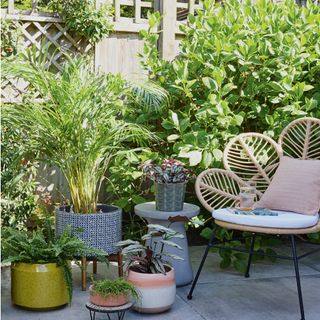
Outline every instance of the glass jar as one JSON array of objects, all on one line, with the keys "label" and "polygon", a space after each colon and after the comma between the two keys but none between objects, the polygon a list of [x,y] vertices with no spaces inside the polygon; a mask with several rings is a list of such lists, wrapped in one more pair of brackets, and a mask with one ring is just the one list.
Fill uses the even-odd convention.
[{"label": "glass jar", "polygon": [[240,187],[240,191],[239,195],[240,199],[240,209],[242,209],[251,210],[254,204],[256,196],[256,186],[255,182],[249,181],[246,186],[244,186]]}]

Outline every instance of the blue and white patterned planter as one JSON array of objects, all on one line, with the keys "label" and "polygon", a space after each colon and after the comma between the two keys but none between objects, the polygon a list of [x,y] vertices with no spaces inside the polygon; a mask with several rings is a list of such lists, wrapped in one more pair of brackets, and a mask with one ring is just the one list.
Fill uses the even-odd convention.
[{"label": "blue and white patterned planter", "polygon": [[56,234],[58,235],[62,234],[66,226],[70,224],[73,234],[78,236],[82,240],[90,247],[104,250],[109,254],[113,254],[118,253],[119,249],[116,245],[121,239],[122,233],[122,209],[115,206],[107,205],[98,205],[97,209],[102,211],[98,213],[82,214],[70,212],[70,206],[64,206],[56,209]]}]

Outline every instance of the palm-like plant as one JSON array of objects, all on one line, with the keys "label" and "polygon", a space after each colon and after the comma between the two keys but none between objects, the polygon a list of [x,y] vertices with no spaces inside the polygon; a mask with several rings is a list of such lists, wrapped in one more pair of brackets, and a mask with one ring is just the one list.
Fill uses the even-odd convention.
[{"label": "palm-like plant", "polygon": [[57,165],[63,173],[68,183],[74,212],[81,213],[95,213],[100,187],[110,162],[115,155],[125,151],[125,146],[134,148],[143,147],[146,143],[157,139],[155,135],[151,134],[146,127],[125,121],[122,116],[127,107],[139,104],[142,108],[151,107],[159,110],[169,102],[165,91],[154,84],[133,85],[123,80],[117,75],[96,74],[92,69],[92,65],[86,58],[78,58],[72,59],[69,55],[65,55],[66,62],[60,73],[56,74],[48,69],[47,51],[42,51],[38,57],[34,50],[30,50],[24,55],[22,60],[4,63],[2,70],[5,75],[22,78],[31,83],[35,90],[40,93],[41,100],[36,101],[27,97],[24,103],[4,108],[3,117],[13,124],[25,129],[43,155],[45,160]]}]

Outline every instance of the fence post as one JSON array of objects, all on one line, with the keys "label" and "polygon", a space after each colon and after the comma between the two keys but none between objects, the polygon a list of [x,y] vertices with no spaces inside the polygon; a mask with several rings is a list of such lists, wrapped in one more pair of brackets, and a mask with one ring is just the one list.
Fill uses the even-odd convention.
[{"label": "fence post", "polygon": [[175,47],[176,45],[175,41],[176,25],[176,4],[177,0],[157,0],[155,3],[155,9],[159,11],[162,17],[162,21],[160,27],[162,32],[160,34],[158,45],[160,57],[166,60],[171,60],[175,57],[176,53]]},{"label": "fence post", "polygon": [[9,0],[8,3],[8,14],[14,14],[14,0]]},{"label": "fence post", "polygon": [[[100,43],[96,43],[94,47],[94,66],[96,73],[97,71],[98,73],[101,60],[101,48]],[[113,0],[95,0],[96,4],[96,8],[98,8],[102,5],[111,5],[113,4]],[[120,11],[120,8],[119,9]]]}]

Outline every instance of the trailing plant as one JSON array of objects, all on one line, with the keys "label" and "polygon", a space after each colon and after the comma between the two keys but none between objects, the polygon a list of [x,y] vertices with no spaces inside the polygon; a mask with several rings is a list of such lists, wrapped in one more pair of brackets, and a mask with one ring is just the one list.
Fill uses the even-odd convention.
[{"label": "trailing plant", "polygon": [[21,55],[22,60],[3,63],[3,72],[6,76],[19,77],[29,81],[40,94],[43,100],[34,101],[26,96],[24,104],[13,107],[7,106],[3,108],[3,117],[9,123],[22,129],[27,133],[30,140],[34,142],[34,149],[40,152],[44,161],[57,165],[63,173],[68,183],[74,212],[79,213],[95,213],[100,189],[106,173],[112,159],[119,154],[128,153],[130,149],[138,151],[140,147],[156,142],[158,138],[148,130],[146,126],[136,124],[126,120],[124,116],[126,112],[137,105],[144,108],[159,108],[168,103],[166,91],[153,84],[134,85],[123,80],[118,75],[104,74],[96,74],[93,70],[93,66],[83,57],[72,59],[69,55],[65,55],[66,62],[62,69],[61,73],[55,74],[47,69],[47,62],[48,48],[40,51],[38,58],[35,50],[27,50],[26,55]]},{"label": "trailing plant", "polygon": [[158,183],[183,183],[188,181],[190,174],[189,170],[184,167],[183,163],[177,160],[173,159],[165,159],[161,165],[156,165],[149,161],[145,162],[143,166],[143,170],[144,174],[152,180]]},{"label": "trailing plant", "polygon": [[49,6],[53,8],[60,13],[65,23],[71,30],[84,37],[94,44],[108,36],[113,29],[113,24],[110,19],[113,12],[112,6],[102,5],[96,8],[96,1],[92,0],[66,0],[62,1],[56,0],[50,0]]},{"label": "trailing plant", "polygon": [[98,280],[94,280],[92,283],[92,291],[97,294],[101,295],[103,297],[113,296],[126,295],[130,295],[133,299],[137,300],[139,299],[139,295],[137,291],[133,285],[122,278],[118,278],[114,280],[106,279]]},{"label": "trailing plant", "polygon": [[169,228],[160,225],[152,224],[148,224],[148,233],[141,237],[142,242],[147,241],[147,244],[143,244],[138,241],[134,241],[130,239],[118,242],[117,246],[121,247],[121,252],[126,259],[124,264],[124,268],[127,272],[131,270],[142,273],[151,273],[155,274],[159,273],[166,274],[167,270],[166,266],[169,263],[165,261],[166,256],[175,259],[183,259],[178,256],[164,251],[166,246],[174,247],[182,250],[182,247],[170,240],[176,238],[183,238],[183,235]]},{"label": "trailing plant", "polygon": [[107,253],[96,249],[87,247],[79,238],[71,234],[70,228],[66,228],[61,236],[55,238],[53,230],[49,219],[46,219],[44,229],[39,229],[32,232],[24,231],[19,231],[14,228],[9,227],[4,229],[2,233],[2,240],[1,244],[2,248],[2,257],[5,262],[17,263],[21,262],[34,264],[55,263],[63,268],[64,277],[68,290],[70,303],[72,299],[72,277],[70,261],[74,259],[75,256],[82,256],[95,255],[99,261],[107,262],[105,257]]}]

